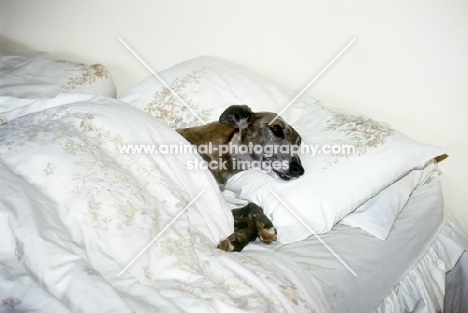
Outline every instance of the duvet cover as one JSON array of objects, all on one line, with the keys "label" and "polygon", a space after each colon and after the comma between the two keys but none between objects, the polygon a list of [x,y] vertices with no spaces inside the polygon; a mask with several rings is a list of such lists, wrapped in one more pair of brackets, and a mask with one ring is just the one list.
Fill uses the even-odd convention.
[{"label": "duvet cover", "polygon": [[127,144],[150,143],[184,143],[184,139],[171,128],[139,110],[121,101],[100,96],[77,94],[59,94],[55,96],[35,99],[19,99],[12,97],[0,97],[0,189],[3,195],[0,199],[0,312],[20,311],[37,312],[230,312],[329,312],[329,306],[319,285],[312,275],[288,258],[258,245],[252,245],[240,253],[229,253],[216,249],[217,242],[232,232],[233,223],[231,213],[209,171],[187,171],[186,163],[200,156],[187,154],[170,155],[146,153],[129,153],[121,148]]}]

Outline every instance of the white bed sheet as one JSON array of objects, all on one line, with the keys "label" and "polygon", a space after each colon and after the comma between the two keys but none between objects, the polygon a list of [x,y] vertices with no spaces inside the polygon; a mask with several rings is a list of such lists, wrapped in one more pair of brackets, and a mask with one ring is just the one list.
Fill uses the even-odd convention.
[{"label": "white bed sheet", "polygon": [[[457,224],[449,212],[444,212],[442,194],[438,177],[433,177],[425,184],[418,187],[399,216],[392,231],[386,241],[382,241],[357,228],[338,225],[329,233],[320,235],[321,239],[357,273],[356,277],[349,271],[313,236],[304,241],[285,245],[274,244],[269,247],[274,250],[290,257],[315,276],[321,283],[325,294],[334,312],[441,312],[444,304],[445,282],[445,274],[453,268],[461,256],[468,248],[468,237]],[[466,290],[466,280],[464,286],[459,281],[453,283],[456,288]]]}]

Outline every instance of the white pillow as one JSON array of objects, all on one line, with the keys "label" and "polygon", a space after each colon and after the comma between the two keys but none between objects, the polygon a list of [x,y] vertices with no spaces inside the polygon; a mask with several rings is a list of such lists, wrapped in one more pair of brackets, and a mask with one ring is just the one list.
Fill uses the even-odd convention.
[{"label": "white pillow", "polygon": [[[303,95],[281,116],[301,134],[304,144],[330,148],[334,145],[352,144],[357,148],[355,155],[339,154],[303,154],[301,158],[306,174],[297,180],[285,183],[276,180],[260,171],[245,171],[231,178],[226,187],[240,198],[259,204],[277,227],[279,242],[291,242],[306,238],[310,233],[283,205],[270,191],[270,188],[317,233],[327,232],[339,221],[366,201],[415,168],[422,168],[426,162],[446,152],[446,149],[415,142],[392,128],[378,123],[362,115],[341,110],[332,111],[325,108],[311,96]],[[210,57],[200,57],[174,66],[160,73],[160,77],[206,122],[217,120],[219,116],[230,104],[247,104],[255,111],[280,112],[298,93],[274,81],[238,65]],[[121,99],[147,112],[174,127],[187,127],[201,124],[196,117],[181,103],[154,76],[150,76],[141,83],[122,94]]]},{"label": "white pillow", "polygon": [[[292,209],[316,234],[328,232],[334,225],[369,199],[413,169],[420,169],[430,160],[445,153],[446,149],[420,143],[412,140],[396,130],[378,123],[361,115],[335,112],[332,118],[311,124],[311,126],[297,129],[304,139],[305,144],[315,143],[325,145],[356,144],[356,154],[302,154],[301,158],[305,173],[302,177],[294,181],[285,183],[257,171],[247,171],[237,174],[228,181],[226,189],[230,190],[238,197],[256,203],[261,206],[277,228],[279,241],[286,243],[301,240],[312,234],[288,209]],[[283,201],[277,200],[277,196]]]},{"label": "white pillow", "polygon": [[[299,93],[279,83],[265,77],[244,67],[230,63],[214,57],[205,56],[183,62],[163,71],[158,74],[185,103],[190,106],[205,123],[217,121],[222,112],[229,106],[235,104],[248,104],[253,111],[262,111],[279,112]],[[194,127],[203,123],[188,110],[186,106],[175,98],[169,89],[164,86],[155,76],[151,75],[137,85],[130,88],[121,94],[118,98],[148,113],[175,128]],[[283,116],[290,123],[297,120],[299,124],[307,122],[300,118],[303,111],[311,107],[318,109],[322,108],[319,101],[310,96],[303,94]]]},{"label": "white pillow", "polygon": [[382,190],[379,194],[368,200],[353,212],[348,215],[339,223],[353,227],[357,227],[384,241],[388,236],[398,215],[406,204],[414,190],[418,185],[423,184],[431,177],[438,174],[438,167],[435,160],[431,160],[422,170],[413,170],[399,180]]},{"label": "white pillow", "polygon": [[32,53],[26,54],[14,53],[7,51],[0,51],[0,96],[10,96],[20,98],[36,98],[44,96],[53,96],[59,93],[80,93],[104,95],[110,97],[116,97],[116,88],[111,76],[107,69],[101,64],[88,65],[67,61],[54,61],[49,59],[42,53]]}]

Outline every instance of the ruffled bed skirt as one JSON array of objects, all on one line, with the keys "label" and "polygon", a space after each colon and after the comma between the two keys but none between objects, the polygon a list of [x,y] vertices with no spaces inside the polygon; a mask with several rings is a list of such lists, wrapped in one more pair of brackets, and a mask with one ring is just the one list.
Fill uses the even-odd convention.
[{"label": "ruffled bed skirt", "polygon": [[382,301],[376,311],[377,313],[424,312],[430,313],[437,312],[468,312],[468,252],[468,237],[455,220],[450,212],[445,213],[445,222],[442,227],[437,238],[420,260],[395,287],[391,293]]}]

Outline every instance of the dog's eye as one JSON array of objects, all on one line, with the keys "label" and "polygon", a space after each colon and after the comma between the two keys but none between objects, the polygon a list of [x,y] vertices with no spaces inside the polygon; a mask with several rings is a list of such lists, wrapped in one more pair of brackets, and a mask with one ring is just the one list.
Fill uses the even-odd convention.
[{"label": "dog's eye", "polygon": [[274,135],[278,137],[283,137],[283,130],[280,126],[276,125],[273,125],[271,129]]}]

